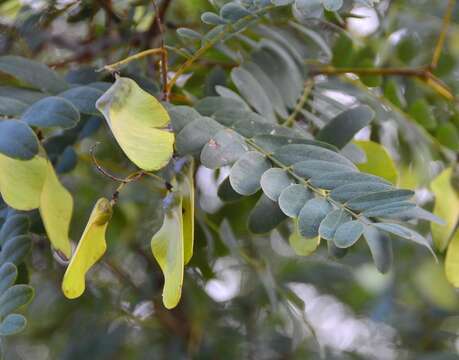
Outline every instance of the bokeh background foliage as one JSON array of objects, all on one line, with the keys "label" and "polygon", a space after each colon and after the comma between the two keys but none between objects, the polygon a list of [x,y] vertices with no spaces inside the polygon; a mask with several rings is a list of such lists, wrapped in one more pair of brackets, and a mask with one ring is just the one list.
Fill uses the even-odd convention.
[{"label": "bokeh background foliage", "polygon": [[[459,305],[455,287],[459,285],[457,220],[459,215],[457,188],[459,53],[459,6],[455,1],[383,0],[209,1],[205,0],[119,1],[30,1],[0,0],[0,190],[3,196],[0,213],[0,332],[3,355],[8,359],[74,359],[225,358],[453,359],[458,357]],[[76,301],[64,299],[60,286],[70,252],[63,234],[68,230],[73,244],[79,239],[96,199],[113,196],[120,183],[101,173],[94,161],[111,174],[126,176],[138,170],[118,146],[95,103],[114,81],[113,71],[136,81],[140,87],[161,101],[169,113],[176,138],[174,159],[162,171],[123,186],[107,230],[108,251],[88,276],[86,293]],[[163,275],[151,253],[150,242],[174,200],[168,183],[178,186],[192,169],[188,159],[195,157],[195,251],[185,270],[181,302],[172,310],[165,309],[162,301]],[[377,233],[357,221],[336,232],[336,220],[346,216],[337,211],[322,228],[317,227],[332,209],[322,198],[329,192],[336,207],[340,204],[375,223],[386,223]],[[103,67],[144,50],[163,46],[168,52],[169,86],[163,87],[164,58],[155,54],[103,69]],[[362,195],[362,181],[392,195],[349,202],[345,192],[332,190],[343,183],[349,193]],[[22,182],[39,178],[45,185],[36,199],[22,194]],[[34,177],[30,167],[18,168],[18,161],[31,162],[44,177]],[[305,211],[303,205],[311,196],[302,184],[317,194]],[[20,199],[13,210],[9,193]],[[425,247],[435,250],[437,262]],[[440,225],[430,211],[445,221]]]}]

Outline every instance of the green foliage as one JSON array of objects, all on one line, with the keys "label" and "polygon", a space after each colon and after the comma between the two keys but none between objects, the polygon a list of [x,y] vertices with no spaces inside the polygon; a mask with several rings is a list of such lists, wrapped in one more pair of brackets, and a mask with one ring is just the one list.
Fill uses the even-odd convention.
[{"label": "green foliage", "polygon": [[38,152],[38,142],[36,137],[32,130],[27,125],[20,121],[10,122],[5,121],[0,123],[0,152],[10,157],[24,160],[28,160],[34,157]]},{"label": "green foliage", "polygon": [[[194,113],[194,120],[178,132],[177,139],[187,139],[192,145],[192,155],[202,148],[200,158],[203,165],[211,168],[232,165],[229,175],[229,182],[236,193],[245,196],[256,194],[261,188],[264,193],[250,215],[249,228],[256,233],[266,233],[278,225],[288,216],[298,217],[299,233],[306,238],[315,238],[319,233],[319,227],[329,213],[341,209],[350,215],[340,226],[333,230],[333,235],[330,239],[339,247],[348,247],[355,243],[364,232],[365,228],[386,220],[379,229],[384,230],[388,220],[409,219],[416,205],[408,200],[415,194],[409,190],[397,190],[382,178],[358,172],[353,163],[335,151],[321,147],[321,143],[291,144],[298,138],[273,135],[276,131],[288,133],[287,129],[281,129],[261,118],[257,118],[246,111],[247,116],[240,117],[218,110],[212,115],[207,107],[203,112],[211,117],[198,117]],[[318,136],[319,139],[343,147],[359,129],[370,122],[372,114],[367,108],[359,108],[342,113],[328,123],[341,122],[339,126],[327,125]],[[395,234],[422,243],[429,247],[427,240],[407,229],[408,235]],[[179,129],[182,117],[174,114],[187,112],[180,106],[180,111],[172,112],[172,122],[174,129]],[[354,193],[340,202],[342,195],[341,188],[346,189],[352,185]],[[263,134],[271,139],[267,149],[255,137]],[[291,192],[294,184],[305,187],[304,197]],[[239,136],[222,136],[222,134],[238,132]],[[217,130],[220,126],[229,126],[228,130]],[[390,263],[391,259],[383,259],[378,262]],[[215,158],[224,159],[223,163],[215,162]],[[311,199],[310,193],[314,193],[318,197]],[[222,108],[227,99],[221,98]],[[198,126],[205,121],[209,126]],[[281,197],[283,205],[277,204]],[[397,224],[397,229],[406,229]],[[254,119],[247,124],[247,118]],[[388,232],[394,233],[390,226]],[[213,133],[208,129],[216,129]],[[241,151],[234,151],[235,147]]]},{"label": "green foliage", "polygon": [[365,106],[357,107],[347,111],[343,112],[326,124],[317,135],[316,138],[321,141],[334,145],[341,150],[354,136],[357,132],[366,126],[369,125],[374,116],[372,110]]},{"label": "green foliage", "polygon": [[[142,0],[134,2],[83,2],[22,7],[17,16],[5,15],[7,31],[0,34],[0,47],[9,50],[0,59],[0,336],[14,335],[26,328],[26,317],[16,311],[31,301],[36,286],[38,296],[28,313],[30,332],[4,343],[12,357],[46,333],[50,358],[147,358],[152,352],[166,358],[339,358],[448,356],[455,338],[440,332],[441,324],[457,311],[458,304],[452,285],[457,287],[458,239],[457,151],[459,147],[459,111],[453,95],[458,92],[457,5],[450,8],[453,23],[448,26],[443,4],[408,0],[394,2],[325,0],[157,1]],[[349,321],[366,318],[345,336],[352,336],[361,327],[374,336],[363,344],[351,337],[337,344],[332,333],[323,329],[324,293],[349,306]],[[51,27],[65,24],[69,31],[85,29],[85,41],[67,40],[67,30],[58,35]],[[360,25],[370,13],[375,27],[369,36]],[[333,312],[326,321],[346,322],[345,315]],[[102,197],[103,209],[96,206],[88,220],[89,208]],[[389,331],[378,337],[382,320]],[[446,250],[445,271],[433,261],[443,262]],[[445,34],[445,45],[435,42]],[[384,342],[391,349],[377,350]]]},{"label": "green foliage", "polygon": [[0,258],[0,336],[8,336],[16,334],[20,332],[25,328],[27,323],[26,318],[22,315],[14,312],[28,303],[32,300],[34,292],[32,287],[28,285],[17,283],[18,272],[17,267],[22,264],[25,258],[29,254],[32,245],[29,230],[29,220],[27,216],[15,213],[14,211],[4,212],[2,217],[3,223],[0,229],[0,245],[1,245]]},{"label": "green foliage", "polygon": [[74,107],[70,101],[60,97],[47,97],[35,103],[27,109],[27,110],[21,117],[22,120],[32,126],[36,126],[42,128],[60,127],[63,128],[73,128],[78,123],[80,119],[78,110]]}]

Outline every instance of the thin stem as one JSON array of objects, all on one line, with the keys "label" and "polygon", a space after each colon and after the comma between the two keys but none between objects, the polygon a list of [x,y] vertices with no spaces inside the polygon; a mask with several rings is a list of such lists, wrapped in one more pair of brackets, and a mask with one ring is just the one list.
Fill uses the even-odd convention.
[{"label": "thin stem", "polygon": [[160,12],[155,0],[153,0],[153,5],[155,9],[155,14],[156,22],[158,27],[160,40],[161,58],[161,65],[162,85],[163,89],[162,94],[163,100],[167,102],[169,101],[169,94],[167,90],[168,78],[168,54],[167,50],[165,46],[164,31],[163,23],[162,21]]},{"label": "thin stem", "polygon": [[128,183],[134,182],[142,178],[145,174],[146,173],[142,171],[138,171],[131,174],[122,181],[115,191],[112,196],[112,200],[111,201],[112,205],[115,205],[118,200],[120,192],[121,192]]},{"label": "thin stem", "polygon": [[303,93],[299,99],[292,113],[282,125],[288,127],[292,125],[295,121],[296,118],[301,111],[304,107],[307,100],[312,89],[314,84],[313,80],[309,79],[305,82]]},{"label": "thin stem", "polygon": [[120,183],[120,184],[113,194],[112,197],[112,205],[116,204],[117,200],[118,200],[119,194],[126,184],[136,181],[143,177],[146,173],[142,171],[137,171],[131,174],[124,178],[121,178],[111,174],[100,165],[97,160],[94,153],[96,148],[99,143],[97,143],[91,147],[90,152],[91,158],[98,171],[105,176],[112,180]]},{"label": "thin stem", "polygon": [[153,48],[155,49],[150,49],[137,53],[122,60],[112,64],[106,65],[102,68],[97,71],[100,71],[105,70],[111,72],[115,72],[119,70],[119,68],[135,60],[141,59],[141,58],[152,55],[160,54],[162,55],[166,50],[163,48]]},{"label": "thin stem", "polygon": [[449,0],[443,19],[441,31],[439,35],[430,66],[431,69],[435,69],[438,65],[439,60],[441,56],[449,26],[451,21],[452,13],[455,4],[455,0]]},{"label": "thin stem", "polygon": [[90,149],[90,154],[92,161],[96,167],[99,172],[106,177],[107,177],[112,180],[118,182],[122,182],[120,183],[127,181],[123,178],[121,178],[111,174],[100,165],[97,160],[95,155],[95,151],[96,147],[101,143],[97,142]]},{"label": "thin stem", "polygon": [[429,71],[425,80],[424,80],[426,84],[436,92],[444,97],[448,100],[452,101],[456,98],[455,97],[449,87],[441,80]]},{"label": "thin stem", "polygon": [[337,68],[330,66],[317,67],[310,70],[310,75],[315,76],[319,75],[336,76],[351,73],[361,76],[375,75],[388,76],[400,76],[417,78],[422,81],[434,91],[445,98],[450,101],[454,100],[454,96],[448,86],[445,84],[431,72],[431,66],[429,66],[414,68],[351,68],[353,67],[346,68]]},{"label": "thin stem", "polygon": [[182,49],[173,46],[167,45],[165,45],[165,48],[169,51],[173,52],[178,55],[186,59],[190,58],[191,57],[190,53],[187,52]]}]

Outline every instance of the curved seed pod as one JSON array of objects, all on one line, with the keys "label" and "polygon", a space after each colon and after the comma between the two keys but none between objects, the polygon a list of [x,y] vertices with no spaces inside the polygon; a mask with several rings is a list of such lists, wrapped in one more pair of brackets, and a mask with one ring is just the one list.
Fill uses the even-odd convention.
[{"label": "curved seed pod", "polygon": [[70,299],[76,298],[82,295],[85,289],[85,275],[94,264],[102,257],[106,250],[106,244],[105,235],[107,226],[111,218],[113,209],[110,201],[105,198],[101,198],[96,202],[84,231],[64,276],[62,284],[62,289],[65,296]]},{"label": "curved seed pod", "polygon": [[118,77],[113,85],[103,96],[99,98],[96,104],[97,109],[103,114],[116,140],[128,158],[140,168],[148,171],[159,170],[169,162],[173,154],[174,134],[167,129],[170,123],[169,114],[157,99],[139,87],[136,82],[128,78]]},{"label": "curved seed pod", "polygon": [[174,308],[179,302],[181,295],[183,281],[184,267],[184,242],[183,229],[182,206],[182,200],[180,197],[180,204],[176,206],[165,216],[163,224],[161,228],[153,237],[151,241],[151,247],[153,255],[162,270],[164,277],[164,284],[162,296],[164,306],[169,309]]}]

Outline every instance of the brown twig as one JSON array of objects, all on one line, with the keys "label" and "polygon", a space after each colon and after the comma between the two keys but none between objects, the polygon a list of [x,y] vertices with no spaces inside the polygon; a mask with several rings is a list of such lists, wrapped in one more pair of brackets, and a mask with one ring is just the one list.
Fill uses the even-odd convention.
[{"label": "brown twig", "polygon": [[91,157],[94,164],[99,172],[105,176],[112,180],[120,183],[120,184],[115,191],[112,196],[111,202],[114,206],[118,200],[119,194],[122,190],[126,184],[136,181],[143,177],[146,173],[142,171],[137,171],[124,178],[118,177],[111,174],[100,165],[97,160],[94,153],[95,149],[99,143],[97,143],[91,147],[90,152]]},{"label": "brown twig", "polygon": [[324,75],[330,76],[351,73],[360,76],[400,76],[417,78],[424,82],[436,92],[448,100],[454,100],[454,96],[448,86],[432,73],[430,64],[429,66],[414,68],[336,68],[331,66],[327,66],[312,68],[309,72],[311,76]]},{"label": "brown twig", "polygon": [[103,175],[116,182],[120,183],[115,191],[112,196],[112,204],[114,205],[117,201],[120,193],[124,187],[128,184],[136,181],[140,179],[145,176],[149,176],[158,181],[161,182],[168,191],[171,191],[172,189],[171,185],[166,180],[159,176],[153,173],[140,170],[132,173],[124,178],[119,177],[112,174],[103,168],[99,163],[96,158],[94,153],[96,148],[99,143],[95,143],[90,150],[90,155],[93,163],[99,172]]},{"label": "brown twig", "polygon": [[96,148],[101,143],[97,142],[90,149],[90,155],[93,162],[99,172],[110,179],[117,182],[124,183],[132,181],[133,180],[128,180],[125,178],[118,177],[114,175],[111,174],[100,165],[97,160],[94,153]]},{"label": "brown twig", "polygon": [[[164,23],[164,19],[167,11],[172,1],[173,0],[166,0],[162,1],[161,5],[158,7],[155,0],[153,0],[153,5],[155,8],[156,13],[153,22],[152,22],[150,27],[147,31],[148,37],[150,38],[155,36],[158,35],[161,30],[158,26]],[[158,23],[158,19],[159,17],[160,21]]]},{"label": "brown twig", "polygon": [[112,64],[106,65],[100,69],[96,70],[99,71],[106,70],[110,72],[115,72],[119,70],[119,68],[133,61],[152,55],[160,54],[163,55],[164,51],[168,51],[162,48],[155,48],[153,49],[149,49],[135,54]]},{"label": "brown twig", "polygon": [[165,46],[164,32],[163,22],[163,18],[165,14],[165,10],[170,2],[171,1],[165,2],[167,4],[162,6],[162,13],[157,5],[155,0],[153,0],[153,5],[155,9],[155,21],[158,29],[158,33],[160,40],[160,49],[162,50],[161,55],[161,65],[162,87],[162,97],[164,101],[169,102],[169,92],[167,91],[168,75],[168,54],[167,50]]}]

